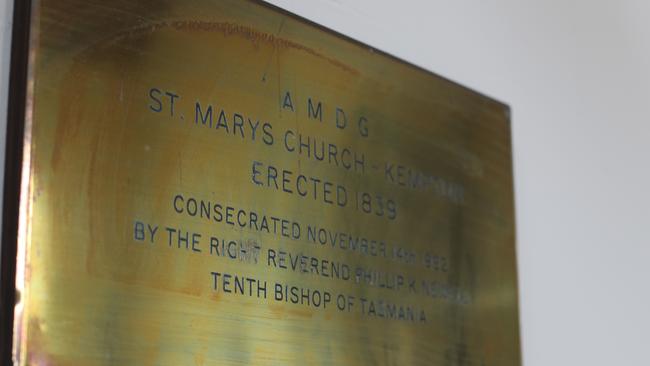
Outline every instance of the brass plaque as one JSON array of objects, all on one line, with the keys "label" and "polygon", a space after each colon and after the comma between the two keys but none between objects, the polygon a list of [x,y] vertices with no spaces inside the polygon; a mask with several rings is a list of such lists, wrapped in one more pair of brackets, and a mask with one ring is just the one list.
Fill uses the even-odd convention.
[{"label": "brass plaque", "polygon": [[508,106],[263,3],[237,0],[158,1],[40,0],[32,8],[29,78],[16,280],[20,298],[15,310],[13,356],[18,365],[478,365],[520,365],[512,164]]}]

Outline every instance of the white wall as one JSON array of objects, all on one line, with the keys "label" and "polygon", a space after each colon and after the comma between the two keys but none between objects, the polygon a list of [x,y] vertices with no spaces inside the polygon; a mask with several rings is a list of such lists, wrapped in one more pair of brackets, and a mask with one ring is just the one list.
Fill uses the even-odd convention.
[{"label": "white wall", "polygon": [[[13,5],[13,1],[7,0],[0,0],[0,172],[4,172],[6,121],[9,84],[9,75],[11,46]],[[2,207],[3,196],[2,191],[4,180],[4,173],[0,179],[0,207]]]},{"label": "white wall", "polygon": [[[649,0],[459,0],[451,1],[429,0],[271,0],[274,4],[508,103],[512,106],[518,231],[518,246],[524,362],[526,366],[599,365],[649,365],[650,315],[650,76],[650,4]],[[0,115],[5,113],[8,66],[10,7],[7,0],[0,0],[0,38],[2,53],[0,95]]]}]

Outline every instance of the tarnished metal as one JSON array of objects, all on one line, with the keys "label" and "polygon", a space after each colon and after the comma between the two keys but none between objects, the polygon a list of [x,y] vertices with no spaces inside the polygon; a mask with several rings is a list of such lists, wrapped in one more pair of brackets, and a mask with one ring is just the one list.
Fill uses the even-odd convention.
[{"label": "tarnished metal", "polygon": [[21,294],[16,313],[14,356],[19,365],[231,365],[248,364],[445,365],[520,365],[509,113],[505,105],[267,5],[245,1],[156,1],[42,0],[35,3],[32,21],[31,91],[28,98],[17,288]]}]

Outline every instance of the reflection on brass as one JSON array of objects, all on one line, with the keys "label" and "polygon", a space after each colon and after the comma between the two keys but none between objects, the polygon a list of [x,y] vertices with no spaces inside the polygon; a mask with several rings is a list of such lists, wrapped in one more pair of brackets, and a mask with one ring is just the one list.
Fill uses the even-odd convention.
[{"label": "reflection on brass", "polygon": [[19,365],[378,365],[520,365],[509,113],[505,105],[269,6],[242,0],[155,1],[41,0],[33,8],[30,77],[19,266],[17,284],[22,296],[16,309],[14,355]]}]

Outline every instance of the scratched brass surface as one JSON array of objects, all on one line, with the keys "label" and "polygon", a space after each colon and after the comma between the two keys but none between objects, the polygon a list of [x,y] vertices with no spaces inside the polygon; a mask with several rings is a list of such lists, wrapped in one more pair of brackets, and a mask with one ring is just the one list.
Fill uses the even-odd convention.
[{"label": "scratched brass surface", "polygon": [[[17,309],[15,357],[21,365],[420,365],[520,365],[509,108],[484,96],[267,6],[245,1],[169,1],[41,0],[34,3],[27,141],[18,284],[22,297]],[[349,237],[368,239],[369,246],[350,244]],[[211,247],[213,237],[226,248]],[[311,236],[310,228],[324,228]]]}]

